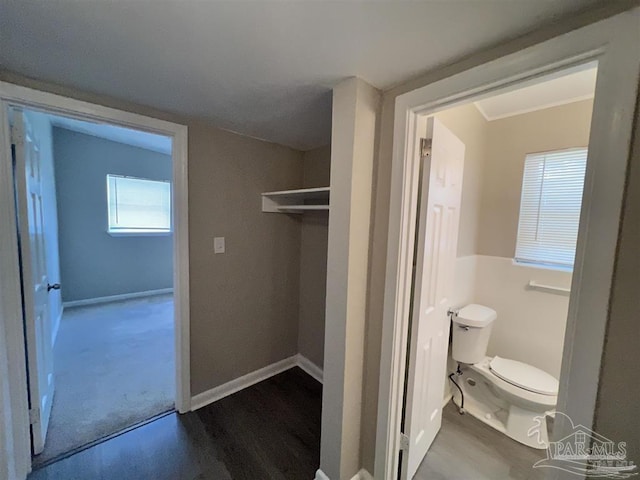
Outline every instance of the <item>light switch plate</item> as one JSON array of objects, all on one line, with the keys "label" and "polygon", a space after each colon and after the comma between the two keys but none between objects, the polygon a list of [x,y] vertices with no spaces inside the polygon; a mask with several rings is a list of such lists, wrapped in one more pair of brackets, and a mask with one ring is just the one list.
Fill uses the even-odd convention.
[{"label": "light switch plate", "polygon": [[223,237],[214,237],[214,253],[216,254],[220,254],[225,253],[225,238]]}]

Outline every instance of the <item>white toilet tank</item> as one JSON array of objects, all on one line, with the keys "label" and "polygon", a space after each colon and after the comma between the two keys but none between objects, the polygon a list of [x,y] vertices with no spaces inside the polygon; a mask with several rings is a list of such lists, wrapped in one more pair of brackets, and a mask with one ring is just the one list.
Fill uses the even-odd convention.
[{"label": "white toilet tank", "polygon": [[496,311],[488,307],[476,304],[470,304],[461,309],[456,316],[454,313],[452,320],[452,357],[456,362],[468,364],[476,364],[485,358],[493,321],[498,317]]}]

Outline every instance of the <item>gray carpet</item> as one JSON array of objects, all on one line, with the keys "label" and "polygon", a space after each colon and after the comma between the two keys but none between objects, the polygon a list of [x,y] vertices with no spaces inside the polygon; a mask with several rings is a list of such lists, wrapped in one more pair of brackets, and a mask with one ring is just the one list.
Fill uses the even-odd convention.
[{"label": "gray carpet", "polygon": [[173,300],[171,295],[158,296],[93,306],[69,308],[64,312],[54,351],[55,390],[52,414],[44,452],[33,459],[34,463],[39,464],[173,408],[175,394]]}]

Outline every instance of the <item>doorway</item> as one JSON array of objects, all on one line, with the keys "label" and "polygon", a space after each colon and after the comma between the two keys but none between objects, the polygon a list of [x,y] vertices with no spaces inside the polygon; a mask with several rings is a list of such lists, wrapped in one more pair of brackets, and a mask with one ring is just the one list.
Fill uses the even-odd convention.
[{"label": "doorway", "polygon": [[[531,47],[527,50],[463,72],[397,97],[394,111],[395,115],[390,219],[383,327],[375,476],[389,480],[398,478],[400,459],[408,445],[401,432],[403,382],[406,372],[406,358],[411,292],[411,262],[415,246],[415,228],[420,150],[418,140],[422,130],[421,118],[513,85],[594,61],[599,65],[593,120],[589,142],[589,166],[586,173],[580,225],[589,225],[589,229],[581,229],[577,244],[565,341],[571,348],[564,348],[558,391],[557,409],[577,423],[591,428],[593,424],[604,333],[608,318],[609,293],[613,274],[616,244],[633,121],[633,110],[622,105],[635,105],[639,62],[626,60],[623,47],[634,30],[632,16],[620,16]],[[554,434],[560,438],[571,433],[572,424],[564,420],[554,424]]]},{"label": "doorway", "polygon": [[[16,163],[15,181],[5,192],[13,197],[14,213],[1,232],[10,239],[8,229],[13,228],[14,248],[4,251],[20,260],[14,274],[7,269],[7,310],[18,312],[15,323],[6,323],[9,338],[25,347],[9,352],[15,368],[10,379],[14,444],[18,468],[24,471],[100,441],[151,417],[175,409],[182,413],[190,409],[188,349],[188,294],[186,172],[186,127],[3,83],[0,84],[2,123],[7,141],[2,147],[3,169]],[[161,276],[155,261],[145,269],[135,263],[140,253],[128,259],[123,250],[92,275],[75,275],[91,262],[81,256],[88,250],[100,261],[108,257],[103,249],[97,249],[97,241],[79,238],[88,233],[88,221],[81,221],[81,236],[60,216],[59,235],[53,235],[45,227],[47,195],[51,201],[51,190],[40,185],[43,178],[55,186],[55,181],[66,182],[58,191],[68,198],[53,198],[56,214],[63,203],[65,215],[88,208],[96,200],[102,208],[101,236],[122,240],[121,245],[145,238],[169,239],[168,248],[161,249],[169,269],[161,288],[144,287],[144,278],[133,290],[125,285],[136,275],[118,275],[118,256],[153,279]],[[132,145],[136,138],[161,140],[166,165],[161,179],[141,172],[101,171],[99,188],[94,185],[74,197],[72,186],[87,187],[90,180],[81,178],[82,164],[72,164],[84,155],[85,164],[96,152],[72,152],[74,143],[102,143],[102,147],[137,149],[158,155],[142,145]],[[40,169],[41,140],[36,123],[47,121],[61,164],[58,178]],[[63,274],[48,276],[45,236],[57,237]],[[142,216],[134,210],[142,205],[131,205],[130,198],[144,198],[144,205],[155,211]],[[132,218],[164,223],[160,225],[126,223]],[[113,282],[106,282],[109,263],[116,267]],[[121,136],[115,139],[98,134],[101,129]],[[123,159],[123,152],[110,151],[105,156]],[[108,289],[87,294],[88,289],[101,287]],[[89,196],[93,189],[100,193],[93,201]]]},{"label": "doorway", "polygon": [[34,465],[42,465],[174,408],[175,388],[171,203],[171,138],[107,124],[97,123],[26,109],[10,109],[14,158],[18,235],[21,259]]},{"label": "doorway", "polygon": [[[502,91],[436,113],[428,119],[426,137],[433,142],[433,149],[424,152],[416,232],[416,273],[413,286],[407,378],[403,424],[410,448],[402,453],[406,478],[456,477],[495,478],[543,477],[533,465],[546,458],[545,451],[552,433],[553,413],[541,423],[537,422],[556,407],[584,182],[597,69],[596,64],[586,64],[539,78],[536,82]],[[460,185],[446,210],[451,218],[441,214],[440,172],[446,172],[451,182]],[[445,465],[441,458],[451,456],[452,445],[471,453]],[[454,173],[464,163],[464,181]]]}]

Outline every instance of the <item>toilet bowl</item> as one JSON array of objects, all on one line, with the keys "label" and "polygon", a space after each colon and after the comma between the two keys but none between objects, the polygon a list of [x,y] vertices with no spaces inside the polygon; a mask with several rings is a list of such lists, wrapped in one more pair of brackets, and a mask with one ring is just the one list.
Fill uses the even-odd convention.
[{"label": "toilet bowl", "polygon": [[557,401],[558,381],[551,375],[530,365],[496,356],[492,358],[486,357],[478,363],[462,367],[462,374],[456,380],[464,394],[465,411],[515,440],[532,448],[545,449],[548,445],[548,435],[545,414],[555,408]]},{"label": "toilet bowl", "polygon": [[497,317],[497,313],[488,307],[472,304],[452,314],[453,330],[452,358],[459,364],[459,373],[455,380],[461,389],[464,396],[464,408],[468,413],[517,441],[533,448],[546,449],[548,444],[548,434],[545,415],[556,407],[559,382],[553,376],[535,367],[522,362],[507,359],[497,356],[489,358],[486,354],[492,323]]}]

